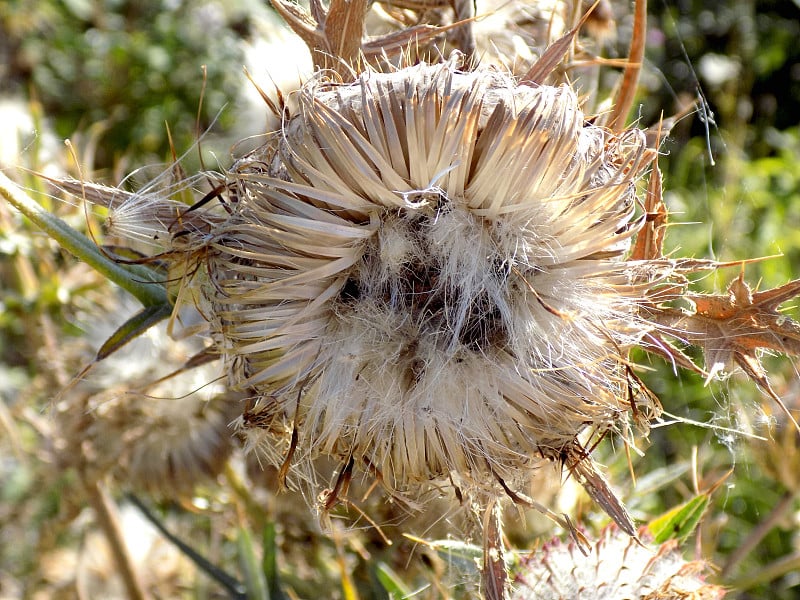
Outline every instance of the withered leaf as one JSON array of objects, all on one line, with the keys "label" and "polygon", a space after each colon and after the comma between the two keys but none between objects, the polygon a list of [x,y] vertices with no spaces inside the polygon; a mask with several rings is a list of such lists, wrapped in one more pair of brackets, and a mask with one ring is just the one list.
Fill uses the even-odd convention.
[{"label": "withered leaf", "polygon": [[658,321],[669,326],[672,330],[671,334],[703,349],[705,356],[705,373],[708,380],[737,364],[767,395],[774,399],[797,427],[797,423],[772,387],[759,357],[759,352],[766,350],[793,356],[800,356],[800,324],[778,310],[780,305],[800,294],[800,278],[769,290],[753,292],[741,274],[729,285],[727,294],[708,294],[688,293],[683,297],[693,303],[694,311],[666,308],[655,316]]}]

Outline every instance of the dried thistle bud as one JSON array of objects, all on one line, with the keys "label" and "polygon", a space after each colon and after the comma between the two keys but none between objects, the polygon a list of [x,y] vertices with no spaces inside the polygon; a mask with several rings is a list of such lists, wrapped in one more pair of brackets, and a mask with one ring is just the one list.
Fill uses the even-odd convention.
[{"label": "dried thistle bud", "polygon": [[[230,424],[242,406],[231,392],[212,382],[218,375],[218,369],[199,360],[202,350],[196,340],[173,340],[167,335],[166,326],[162,324],[133,339],[118,352],[96,365],[83,379],[60,400],[56,414],[63,446],[69,449],[61,460],[82,470],[84,477],[101,480],[108,473],[128,488],[166,498],[189,497],[199,484],[213,480],[220,474],[235,447],[235,439]],[[101,339],[111,334],[110,323],[95,320],[93,333]],[[115,295],[118,313],[124,313],[129,307]]]},{"label": "dried thistle bud", "polygon": [[[548,543],[523,566],[515,582],[514,600],[617,600],[621,598],[635,598],[645,600],[717,600],[725,597],[725,588],[705,582],[702,576],[710,570],[703,561],[686,562],[678,549],[676,540],[672,540],[653,549],[638,542],[614,527],[607,527],[589,555],[582,553],[574,543],[564,543],[557,539]],[[648,540],[643,531],[641,539]]]},{"label": "dried thistle bud", "polygon": [[[623,352],[651,328],[637,313],[637,289],[624,255],[643,220],[636,218],[636,183],[652,158],[639,129],[616,135],[587,121],[570,87],[528,86],[490,69],[460,72],[454,62],[433,66],[420,65],[388,73],[366,72],[350,85],[313,80],[299,92],[299,107],[263,148],[239,161],[207,198],[153,235],[172,237],[166,256],[183,263],[184,279],[178,302],[198,304],[228,368],[231,386],[252,395],[239,426],[283,468],[325,454],[341,461],[340,483],[358,470],[377,476],[389,491],[415,491],[434,481],[456,481],[463,489],[495,493],[526,481],[542,459],[562,462],[630,534],[633,526],[578,439],[627,429],[629,410],[650,416],[659,408],[650,396],[639,397]],[[152,197],[141,204],[152,214]]]}]

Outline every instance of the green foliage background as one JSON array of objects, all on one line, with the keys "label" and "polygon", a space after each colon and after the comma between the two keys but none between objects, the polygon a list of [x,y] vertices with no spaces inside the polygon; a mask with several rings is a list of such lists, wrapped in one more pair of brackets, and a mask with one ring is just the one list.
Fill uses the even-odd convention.
[{"label": "green foliage background", "polygon": [[[678,248],[681,256],[713,257],[723,261],[780,255],[745,267],[748,280],[768,289],[797,277],[800,251],[800,6],[790,0],[658,0],[651,2],[647,61],[641,96],[641,123],[646,126],[696,100],[699,110],[679,123],[664,146],[665,199],[672,214],[666,249]],[[251,15],[265,8],[254,0],[221,3],[208,0],[38,0],[33,11],[27,0],[7,0],[0,5],[0,91],[25,96],[38,116],[52,123],[58,136],[83,139],[90,148],[96,173],[118,174],[130,167],[171,158],[164,122],[169,124],[178,152],[192,145],[198,129],[224,133],[237,119],[232,107],[244,86],[240,38],[253,35]],[[797,436],[784,432],[779,410],[740,377],[707,387],[694,375],[674,372],[670,364],[651,362],[644,378],[670,414],[712,426],[677,424],[653,430],[645,458],[633,460],[639,484],[633,488],[624,452],[602,449],[618,488],[631,490],[625,495],[636,515],[645,522],[718,482],[732,466],[736,469],[712,498],[712,505],[687,548],[728,569],[722,582],[743,584],[737,598],[800,598],[800,454]],[[38,527],[76,515],[81,507],[66,505],[58,490],[71,484],[71,474],[41,470],[32,461],[38,440],[33,420],[19,417],[29,409],[44,409],[53,380],[47,368],[72,374],[79,365],[59,363],[63,341],[80,336],[75,308],[99,289],[98,280],[75,274],[69,258],[17,216],[3,211],[0,222],[2,309],[0,316],[0,388],[3,423],[14,458],[0,460],[0,522],[5,530],[0,551],[0,584],[36,573],[37,548],[69,542],[68,536],[54,542]],[[317,585],[326,585],[333,597],[346,597],[348,585],[335,565],[339,551],[331,540],[313,539],[313,556],[303,568],[281,560],[284,577],[302,590],[301,570],[313,564]],[[374,590],[404,589],[403,576],[390,575],[403,562],[373,548],[385,569],[370,570],[353,549],[344,552],[354,568],[360,597],[382,597]],[[799,373],[792,360],[767,358],[774,387],[793,411],[800,409]],[[229,542],[273,556],[269,544],[253,541],[246,527],[222,533]],[[739,273],[735,267],[697,281],[699,288],[719,292]],[[83,214],[53,202],[48,207],[83,228]],[[757,547],[729,564],[734,553],[758,535]],[[21,159],[35,169],[39,167],[35,142]],[[213,529],[211,518],[197,517],[191,525],[205,531]],[[229,546],[220,560],[237,570]],[[216,597],[200,586],[188,597]],[[205,97],[197,118],[203,83],[202,65],[206,65]],[[33,191],[42,187],[33,177],[23,181]],[[742,433],[771,438],[771,444],[755,440]],[[37,581],[22,586],[26,593],[36,588]],[[21,518],[32,527],[10,526]]]}]

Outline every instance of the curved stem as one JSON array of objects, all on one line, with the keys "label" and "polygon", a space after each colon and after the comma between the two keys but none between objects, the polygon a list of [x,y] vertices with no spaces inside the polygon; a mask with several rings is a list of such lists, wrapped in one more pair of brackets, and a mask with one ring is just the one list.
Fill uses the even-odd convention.
[{"label": "curved stem", "polygon": [[128,595],[131,600],[145,600],[150,597],[145,591],[124,541],[114,501],[100,483],[86,481],[85,486],[86,494],[95,514],[98,524],[107,538],[113,556]]}]

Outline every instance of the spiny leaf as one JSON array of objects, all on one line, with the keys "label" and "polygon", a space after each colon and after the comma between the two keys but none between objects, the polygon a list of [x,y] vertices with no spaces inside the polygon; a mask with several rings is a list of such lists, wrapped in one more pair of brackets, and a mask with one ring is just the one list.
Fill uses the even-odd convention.
[{"label": "spiny leaf", "polygon": [[648,528],[653,536],[655,544],[661,544],[671,539],[682,541],[694,531],[708,506],[709,500],[708,494],[703,493],[696,496],[685,503],[668,511],[650,522]]},{"label": "spiny leaf", "polygon": [[719,488],[732,472],[731,469],[709,488],[682,504],[666,512],[649,523],[648,528],[654,538],[654,543],[661,544],[671,539],[676,539],[679,543],[686,539],[696,528],[704,514],[709,504],[711,495]]},{"label": "spiny leaf", "polygon": [[166,302],[162,304],[151,306],[147,306],[130,318],[121,326],[106,340],[98,351],[96,357],[96,361],[102,360],[126,344],[142,334],[155,324],[169,317],[172,311],[172,306]]},{"label": "spiny leaf", "polygon": [[800,426],[772,388],[759,357],[759,351],[770,350],[793,356],[800,356],[800,324],[778,311],[778,306],[800,294],[800,278],[770,290],[753,292],[745,281],[742,273],[729,285],[727,294],[707,294],[687,293],[683,296],[693,304],[694,311],[666,308],[652,315],[661,323],[670,326],[680,337],[704,350],[707,380],[736,364],[767,394],[778,404],[799,432]]}]

